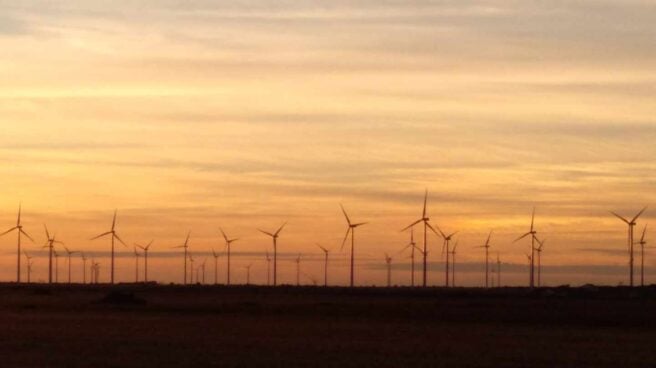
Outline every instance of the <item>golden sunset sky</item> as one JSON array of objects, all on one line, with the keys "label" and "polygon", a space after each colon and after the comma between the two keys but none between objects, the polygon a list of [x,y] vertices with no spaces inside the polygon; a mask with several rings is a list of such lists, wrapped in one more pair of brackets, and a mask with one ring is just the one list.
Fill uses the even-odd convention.
[{"label": "golden sunset sky", "polygon": [[[536,206],[538,235],[547,239],[543,256],[545,284],[627,283],[626,227],[608,211],[632,215],[656,200],[656,2],[647,1],[166,1],[0,1],[0,228],[12,227],[20,200],[23,204],[25,230],[37,240],[24,246],[36,256],[33,279],[46,279],[43,222],[71,248],[95,254],[101,263],[101,279],[108,280],[108,240],[87,240],[109,229],[114,208],[119,210],[118,234],[130,245],[155,239],[150,277],[163,282],[180,282],[182,258],[174,248],[192,230],[191,249],[201,261],[212,248],[223,250],[219,226],[237,238],[234,280],[244,282],[244,266],[253,262],[252,281],[265,282],[264,253],[271,241],[255,229],[273,230],[289,220],[280,240],[280,280],[295,282],[294,256],[303,253],[304,284],[323,276],[317,241],[335,250],[331,279],[340,285],[347,282],[347,252],[338,252],[346,226],[338,204],[343,203],[354,221],[370,221],[356,233],[357,284],[384,283],[384,251],[394,256],[394,283],[408,283],[407,254],[398,254],[409,236],[398,231],[420,216],[424,189],[429,188],[429,215],[445,232],[460,231],[458,285],[482,285],[483,252],[475,247],[494,229],[492,252],[501,252],[507,284],[526,284],[528,242],[511,242],[528,229],[532,207]],[[16,239],[13,235],[0,238],[0,281],[15,280]],[[443,284],[439,239],[430,236],[431,284]],[[133,281],[134,260],[125,252],[117,263],[118,280]],[[656,258],[647,258],[650,283],[656,276]],[[648,209],[636,232],[656,214]],[[75,260],[74,278],[80,278],[81,260]],[[222,257],[219,281],[224,279],[225,261]]]}]

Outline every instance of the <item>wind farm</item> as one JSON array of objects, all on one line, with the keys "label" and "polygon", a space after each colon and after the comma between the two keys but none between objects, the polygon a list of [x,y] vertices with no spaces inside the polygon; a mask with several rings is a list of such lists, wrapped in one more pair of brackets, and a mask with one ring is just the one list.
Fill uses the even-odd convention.
[{"label": "wind farm", "polygon": [[656,259],[652,239],[656,194],[656,2],[643,0],[500,1],[404,1],[142,0],[117,3],[93,0],[43,1],[0,2],[0,117],[0,367],[509,367],[652,367],[656,361]]}]

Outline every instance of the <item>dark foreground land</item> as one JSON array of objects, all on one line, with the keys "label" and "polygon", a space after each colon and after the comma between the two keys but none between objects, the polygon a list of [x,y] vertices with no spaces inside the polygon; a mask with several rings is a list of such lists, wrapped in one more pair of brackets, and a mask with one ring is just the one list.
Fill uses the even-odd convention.
[{"label": "dark foreground land", "polygon": [[246,367],[251,366],[296,367],[642,367],[656,367],[656,288],[560,288],[529,291],[525,289],[427,289],[381,289],[221,287],[185,287],[146,285],[94,286],[21,286],[0,284],[0,367]]}]

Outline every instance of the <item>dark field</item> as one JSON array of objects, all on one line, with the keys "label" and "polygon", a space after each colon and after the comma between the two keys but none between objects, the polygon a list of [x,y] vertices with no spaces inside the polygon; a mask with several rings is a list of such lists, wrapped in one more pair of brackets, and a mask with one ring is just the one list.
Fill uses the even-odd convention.
[{"label": "dark field", "polygon": [[0,285],[0,366],[5,367],[229,367],[262,366],[291,367],[296,366],[385,367],[654,367],[656,363],[656,289],[600,288],[561,288],[530,291],[525,289],[427,289],[345,289],[339,288],[181,287],[148,285],[43,287]]}]

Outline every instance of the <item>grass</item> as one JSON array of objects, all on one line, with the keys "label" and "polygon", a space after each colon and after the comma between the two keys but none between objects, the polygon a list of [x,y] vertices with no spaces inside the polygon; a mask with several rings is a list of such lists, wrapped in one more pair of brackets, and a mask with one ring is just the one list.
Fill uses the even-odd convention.
[{"label": "grass", "polygon": [[600,288],[565,288],[530,290],[519,288],[489,290],[477,289],[457,289],[361,288],[353,290],[341,288],[190,287],[143,285],[95,286],[19,286],[7,284],[0,286],[0,360],[5,367],[179,367],[194,366],[217,367],[361,367],[366,366],[389,367],[651,367],[656,359],[653,343],[656,339],[656,289]]}]

